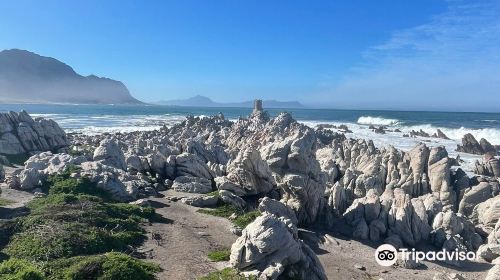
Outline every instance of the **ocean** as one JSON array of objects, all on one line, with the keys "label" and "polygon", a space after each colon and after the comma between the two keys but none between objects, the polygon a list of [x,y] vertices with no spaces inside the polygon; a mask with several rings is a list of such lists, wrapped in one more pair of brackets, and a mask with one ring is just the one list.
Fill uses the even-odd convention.
[{"label": "ocean", "polygon": [[[318,124],[346,124],[353,133],[348,133],[347,137],[370,139],[379,147],[391,145],[403,150],[408,150],[419,142],[425,142],[428,146],[445,145],[451,157],[459,155],[455,150],[463,135],[471,132],[477,139],[484,138],[496,145],[500,145],[500,113],[431,112],[356,110],[314,109],[266,109],[272,117],[283,111],[290,112],[296,120],[313,127]],[[186,115],[207,116],[222,112],[227,119],[234,120],[241,116],[246,116],[251,113],[251,108],[229,108],[225,107],[217,108],[158,106],[126,105],[51,105],[29,104],[0,104],[0,112],[25,110],[34,117],[42,117],[54,119],[68,132],[76,132],[90,134],[96,134],[106,132],[127,132],[141,130],[154,130],[165,124],[169,126],[182,121]],[[401,136],[412,130],[422,130],[433,135],[439,127],[451,140],[420,137],[416,138],[405,138]],[[376,134],[367,128],[371,125],[386,125],[390,130],[399,129],[403,133],[389,132],[385,134]],[[470,171],[473,165],[473,161],[481,157],[460,153],[460,157],[465,160],[464,169]]]}]

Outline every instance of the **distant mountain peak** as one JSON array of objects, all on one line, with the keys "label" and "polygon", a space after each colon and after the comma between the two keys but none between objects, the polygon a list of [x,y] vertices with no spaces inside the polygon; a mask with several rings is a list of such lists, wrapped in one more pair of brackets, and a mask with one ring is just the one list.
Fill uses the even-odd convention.
[{"label": "distant mountain peak", "polygon": [[[192,97],[184,99],[172,100],[155,102],[158,104],[162,105],[179,106],[202,107],[232,107],[253,108],[253,100],[246,101],[242,102],[235,102],[227,103],[215,102],[208,97],[204,96],[198,94]],[[305,106],[297,101],[287,101],[267,100],[263,100],[263,104],[264,108],[302,108]]]},{"label": "distant mountain peak", "polygon": [[125,103],[130,104],[142,103],[131,96],[127,88],[123,83],[107,78],[102,78],[94,75],[86,76],[82,76],[75,72],[72,67],[54,58],[42,56],[30,51],[17,49],[6,50],[0,51],[0,102],[59,103],[104,104],[121,104]]}]

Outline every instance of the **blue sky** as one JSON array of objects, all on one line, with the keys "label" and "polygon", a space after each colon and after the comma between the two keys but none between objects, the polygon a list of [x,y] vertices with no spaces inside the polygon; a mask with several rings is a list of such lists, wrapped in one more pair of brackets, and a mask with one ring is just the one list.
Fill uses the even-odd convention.
[{"label": "blue sky", "polygon": [[53,1],[0,0],[0,49],[20,48],[56,58],[68,64],[82,75],[95,74],[123,81],[135,97],[147,101],[182,98],[200,94],[221,102],[230,102],[258,98],[299,101],[312,106],[341,108],[499,111],[500,93],[500,2],[496,0],[465,1],[459,0],[385,0],[295,1],[291,0],[205,1],[110,1]]}]

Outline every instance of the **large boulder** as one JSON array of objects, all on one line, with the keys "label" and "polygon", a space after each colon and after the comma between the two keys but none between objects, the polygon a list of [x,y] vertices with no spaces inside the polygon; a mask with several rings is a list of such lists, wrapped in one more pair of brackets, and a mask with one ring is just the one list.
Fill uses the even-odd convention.
[{"label": "large boulder", "polygon": [[[226,185],[230,184],[233,191],[240,195],[248,195],[265,194],[272,190],[276,184],[273,177],[270,169],[266,162],[262,160],[260,153],[256,150],[251,148],[246,150],[241,151],[233,161],[231,161],[227,168],[227,174],[226,179],[220,179],[216,182],[219,182],[218,189],[227,189]],[[238,188],[241,190],[234,190],[234,188]]]},{"label": "large boulder", "polygon": [[220,190],[219,193],[221,200],[225,203],[233,206],[240,209],[245,209],[246,207],[246,202],[240,197],[229,191],[225,190]]},{"label": "large boulder", "polygon": [[450,181],[451,174],[450,165],[450,159],[448,158],[448,154],[446,150],[443,146],[439,146],[431,149],[429,157],[428,164],[429,181],[431,190],[434,195],[442,201],[443,206],[447,206],[451,208],[456,202],[456,196]]},{"label": "large boulder", "polygon": [[498,196],[493,197],[475,206],[472,212],[471,219],[475,221],[479,224],[484,226],[485,228],[490,230],[494,228],[497,223],[500,219],[500,196],[496,195]]},{"label": "large boulder", "polygon": [[0,154],[14,155],[31,153],[41,151],[57,151],[65,149],[69,146],[69,142],[65,133],[55,121],[41,118],[32,119],[26,111],[17,112],[0,113]]},{"label": "large boulder", "polygon": [[298,221],[294,212],[294,211],[281,202],[267,197],[263,197],[260,201],[258,208],[258,209],[261,213],[265,212],[269,213],[278,217],[283,217],[290,220],[293,224],[297,224],[299,222]]},{"label": "large boulder", "polygon": [[175,172],[177,176],[190,176],[204,178],[210,180],[214,178],[213,173],[206,163],[196,155],[188,153],[183,153],[175,157]]},{"label": "large boulder", "polygon": [[42,183],[46,180],[49,175],[57,174],[63,172],[71,166],[79,165],[86,160],[84,157],[76,157],[66,154],[53,154],[50,152],[43,152],[30,157],[25,163],[24,169],[18,174],[19,184],[17,187],[24,190],[31,190],[37,187],[40,187]]},{"label": "large boulder", "polygon": [[[476,251],[482,243],[482,238],[475,230],[474,224],[461,214],[449,210],[447,211],[438,213],[435,217],[432,226],[433,230],[431,234],[432,236],[432,240],[435,246],[451,251],[458,249],[460,251]],[[455,265],[458,263],[452,263]]]},{"label": "large boulder", "polygon": [[303,279],[321,280],[327,279],[323,267],[314,253],[308,246],[299,239],[297,227],[289,220],[283,217],[278,217],[265,212],[243,230],[242,236],[238,238],[231,248],[230,263],[233,267],[241,271],[257,270],[261,279],[278,279],[281,275]]},{"label": "large boulder", "polygon": [[278,184],[279,187],[283,192],[282,202],[295,211],[299,224],[309,224],[315,222],[322,206],[321,201],[322,201],[325,188],[323,184],[307,176],[299,174],[286,174]]},{"label": "large boulder", "polygon": [[194,193],[198,193],[202,194],[209,193],[213,191],[211,181],[207,179],[198,177],[186,176],[178,176],[174,181],[172,187],[176,191],[181,192]]},{"label": "large boulder", "polygon": [[143,177],[131,175],[120,169],[115,168],[111,166],[105,165],[100,162],[84,162],[80,165],[79,176],[88,178],[92,182],[96,184],[96,187],[108,192],[114,200],[125,202],[133,201],[137,199],[139,194],[139,189],[144,189],[153,185]]},{"label": "large boulder", "polygon": [[468,153],[472,154],[483,155],[484,151],[480,144],[472,134],[468,133],[467,132],[462,139],[462,145],[458,145],[457,147],[457,151],[460,152]]},{"label": "large boulder", "polygon": [[407,244],[411,246],[416,246],[416,241],[412,231],[412,217],[413,211],[412,206],[411,199],[409,195],[404,193],[401,189],[394,189],[394,198],[392,202],[392,205],[389,211],[387,220],[388,224],[388,227],[393,234],[397,235]]},{"label": "large boulder", "polygon": [[100,144],[98,148],[94,151],[93,158],[94,161],[99,161],[104,164],[113,167],[123,170],[127,170],[127,165],[124,154],[116,141],[109,138],[105,138]]},{"label": "large boulder", "polygon": [[479,161],[476,161],[474,171],[476,174],[494,177],[500,178],[500,161],[498,158],[490,157],[486,157],[481,164]]},{"label": "large boulder", "polygon": [[200,195],[198,196],[186,197],[181,199],[181,202],[191,206],[203,208],[211,208],[217,206],[217,205],[219,201],[219,197],[218,196],[204,195]]},{"label": "large boulder", "polygon": [[481,182],[476,186],[472,187],[469,191],[465,193],[459,205],[459,212],[467,216],[471,215],[475,206],[487,200],[492,197],[492,190],[491,185],[487,182]]}]

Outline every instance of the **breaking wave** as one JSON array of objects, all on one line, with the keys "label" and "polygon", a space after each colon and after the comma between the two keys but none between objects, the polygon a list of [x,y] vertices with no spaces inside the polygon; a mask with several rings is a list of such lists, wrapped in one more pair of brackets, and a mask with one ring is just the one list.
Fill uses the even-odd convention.
[{"label": "breaking wave", "polygon": [[395,119],[390,119],[379,117],[366,116],[362,116],[358,119],[357,123],[359,124],[366,125],[394,125],[399,124],[399,120]]},{"label": "breaking wave", "polygon": [[494,128],[487,128],[475,129],[463,127],[458,128],[454,128],[436,127],[428,124],[426,125],[419,125],[406,127],[407,130],[422,130],[430,134],[433,134],[439,129],[447,136],[452,139],[460,142],[464,135],[468,133],[472,134],[478,141],[482,138],[486,139],[491,143],[496,145],[500,145],[500,129]]}]

